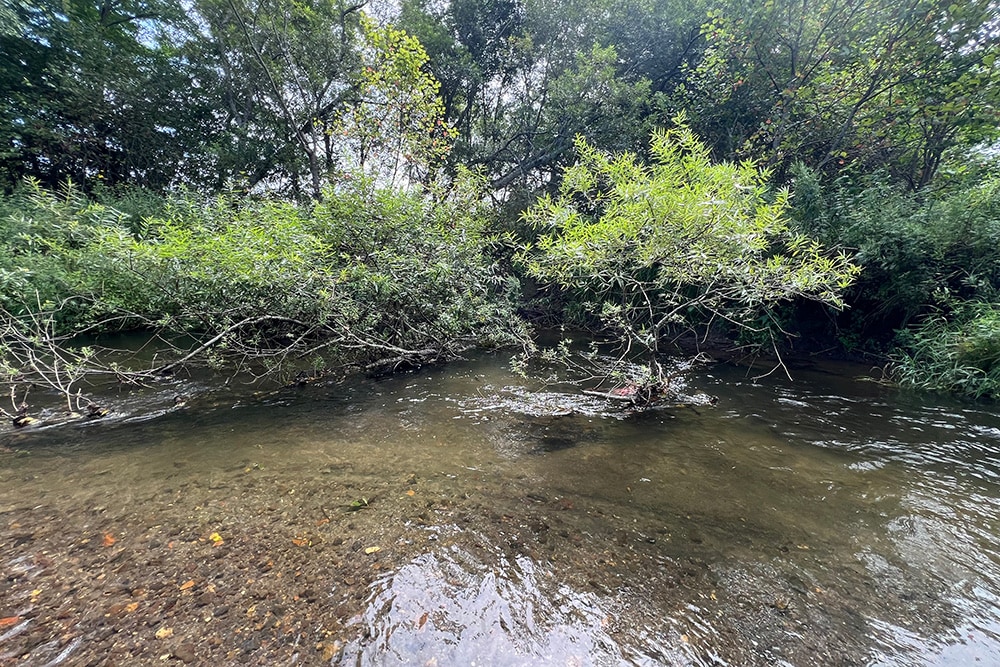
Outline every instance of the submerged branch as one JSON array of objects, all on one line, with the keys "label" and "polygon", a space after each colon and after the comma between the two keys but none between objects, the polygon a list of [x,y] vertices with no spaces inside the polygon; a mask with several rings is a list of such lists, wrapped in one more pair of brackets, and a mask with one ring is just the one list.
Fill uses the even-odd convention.
[{"label": "submerged branch", "polygon": [[[297,318],[273,314],[246,317],[229,324],[186,347],[177,346],[176,341],[191,334],[181,329],[161,328],[151,332],[150,340],[160,341],[172,359],[156,364],[163,351],[157,351],[152,362],[139,360],[139,352],[82,345],[80,335],[59,335],[56,322],[68,304],[68,299],[49,310],[33,309],[20,316],[0,307],[0,384],[8,385],[11,393],[11,410],[0,408],[0,414],[19,427],[37,421],[28,416],[27,394],[32,386],[38,386],[62,398],[69,417],[99,418],[109,411],[87,396],[77,385],[102,377],[112,377],[117,383],[143,387],[161,382],[183,368],[198,364],[218,369],[227,366],[237,372],[249,372],[254,380],[296,370],[304,359],[329,353],[340,358],[339,372],[354,368],[372,374],[384,374],[455,358],[463,347],[458,341],[438,342],[410,349],[391,342],[413,338],[416,332],[399,331],[383,336],[356,332],[346,325],[337,326],[312,323]],[[92,334],[106,329],[99,322],[86,328]],[[109,325],[120,321],[122,316],[113,314],[105,320]],[[23,399],[18,403],[15,395],[23,389]]]},{"label": "submerged branch", "polygon": [[166,374],[187,363],[210,350],[235,332],[245,327],[270,322],[283,322],[296,324],[307,327],[305,323],[295,319],[279,316],[261,316],[259,317],[247,318],[229,326],[222,331],[196,347],[179,359],[169,363],[142,372],[141,375],[151,374],[158,375]]},{"label": "submerged branch", "polygon": [[560,368],[564,372],[550,377],[549,381],[556,384],[571,384],[579,386],[584,395],[611,400],[637,410],[644,410],[666,404],[679,405],[714,405],[718,398],[702,393],[688,393],[686,373],[707,359],[700,354],[688,359],[673,359],[661,362],[661,358],[652,358],[644,363],[635,363],[635,355],[622,354],[619,347],[614,355],[602,354],[595,343],[586,351],[574,351],[570,339],[563,339],[557,347],[540,350],[528,350],[514,361],[515,370],[527,376],[529,363],[534,360]]}]

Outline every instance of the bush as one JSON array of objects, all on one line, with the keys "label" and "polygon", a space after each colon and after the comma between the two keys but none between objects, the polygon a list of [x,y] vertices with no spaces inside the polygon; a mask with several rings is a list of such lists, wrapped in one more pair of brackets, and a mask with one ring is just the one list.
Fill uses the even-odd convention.
[{"label": "bush", "polygon": [[975,303],[968,306],[950,321],[943,317],[933,317],[901,336],[902,351],[895,354],[891,370],[901,384],[920,389],[953,393],[974,398],[1000,398],[1000,304]]},{"label": "bush", "polygon": [[651,135],[651,164],[641,163],[634,154],[608,155],[577,139],[578,163],[565,171],[557,198],[544,196],[524,215],[541,233],[518,257],[530,277],[564,288],[627,347],[655,351],[665,335],[678,328],[703,328],[717,322],[761,334],[766,342],[779,332],[773,317],[780,303],[799,297],[839,306],[843,290],[852,283],[857,269],[841,254],[827,252],[810,237],[792,232],[787,223],[788,192],[769,190],[769,173],[752,163],[712,163],[708,149],[678,117],[676,127]]},{"label": "bush", "polygon": [[[16,315],[35,310],[53,309],[59,302],[75,295],[80,257],[104,228],[120,228],[127,216],[115,209],[90,200],[70,182],[57,191],[47,191],[34,181],[28,181],[12,195],[0,199],[0,307]],[[60,326],[66,330],[86,320],[85,308],[76,304],[60,311]]]},{"label": "bush", "polygon": [[1000,286],[1000,178],[989,173],[979,180],[964,180],[951,189],[916,193],[905,192],[872,175],[858,184],[843,180],[829,184],[820,183],[818,176],[800,165],[795,168],[796,177],[793,214],[800,229],[821,239],[824,243],[853,250],[855,262],[862,266],[862,273],[845,298],[850,308],[839,322],[842,336],[872,343],[889,344],[896,332],[924,316],[939,312],[948,317],[955,303],[993,300]]},{"label": "bush", "polygon": [[80,306],[60,311],[60,330],[67,333],[84,327],[157,328],[169,333],[192,333],[240,356],[280,361],[316,352],[343,361],[432,349],[446,356],[471,343],[508,344],[518,336],[516,315],[517,283],[500,271],[489,255],[489,217],[480,202],[477,188],[465,180],[425,193],[390,190],[358,177],[327,191],[323,202],[303,205],[274,200],[222,195],[206,199],[183,192],[166,200],[157,215],[155,202],[139,199],[154,216],[141,218],[89,201],[70,186],[55,194],[32,185],[0,203],[3,216],[0,243],[8,250],[0,267],[0,306],[13,313],[53,308],[60,300],[69,299]]}]

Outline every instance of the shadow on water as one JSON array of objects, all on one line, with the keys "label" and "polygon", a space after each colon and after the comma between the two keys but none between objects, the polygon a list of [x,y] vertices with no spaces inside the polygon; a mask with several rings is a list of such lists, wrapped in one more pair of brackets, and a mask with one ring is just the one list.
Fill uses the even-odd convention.
[{"label": "shadow on water", "polygon": [[[165,405],[167,394],[141,398],[109,422],[0,436],[14,452],[0,458],[0,623],[0,664],[76,663],[101,655],[131,664],[158,664],[162,655],[221,664],[464,665],[953,665],[1000,663],[1000,417],[992,408],[922,399],[852,378],[850,367],[799,371],[793,383],[773,376],[754,384],[740,368],[716,367],[693,373],[691,385],[721,397],[717,408],[669,408],[634,416],[567,387],[532,387],[509,374],[502,359],[486,356],[467,363],[378,381],[362,380],[258,394],[241,387],[203,388],[182,410]],[[159,413],[141,421],[143,399]]]}]

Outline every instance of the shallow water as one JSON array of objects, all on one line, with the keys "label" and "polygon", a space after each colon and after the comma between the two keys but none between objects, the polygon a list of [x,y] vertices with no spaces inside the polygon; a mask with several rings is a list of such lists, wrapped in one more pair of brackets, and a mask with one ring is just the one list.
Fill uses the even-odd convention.
[{"label": "shallow water", "polygon": [[[994,408],[908,395],[853,377],[856,367],[798,369],[793,382],[774,375],[754,383],[743,369],[719,366],[691,372],[690,386],[721,397],[716,408],[671,408],[627,416],[568,387],[532,386],[507,371],[503,358],[484,358],[384,380],[321,384],[257,395],[241,387],[194,394],[187,407],[146,415],[171,392],[125,400],[119,413],[106,422],[0,435],[14,453],[0,454],[0,617],[17,618],[0,629],[0,664],[87,664],[88,655],[118,655],[137,664],[186,651],[212,664],[625,665],[935,665],[1000,664],[1000,415]],[[156,644],[165,627],[189,645]],[[232,644],[226,634],[252,638]]]}]

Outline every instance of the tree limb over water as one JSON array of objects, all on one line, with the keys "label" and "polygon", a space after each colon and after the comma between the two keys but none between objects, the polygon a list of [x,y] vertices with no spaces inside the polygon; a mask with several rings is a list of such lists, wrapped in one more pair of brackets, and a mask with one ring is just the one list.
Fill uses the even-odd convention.
[{"label": "tree limb over water", "polygon": [[[777,339],[784,335],[775,310],[783,302],[804,298],[843,308],[842,294],[860,271],[843,253],[825,251],[816,241],[791,231],[787,221],[788,191],[768,189],[769,172],[748,161],[740,164],[711,162],[708,148],[689,130],[683,117],[677,117],[674,128],[651,135],[651,164],[643,164],[633,154],[609,155],[577,138],[578,163],[564,171],[561,187],[556,197],[544,196],[523,216],[540,234],[536,243],[523,245],[517,259],[532,277],[570,295],[570,300],[583,306],[584,314],[615,342],[617,351],[598,373],[607,377],[624,376],[635,395],[652,402],[669,390],[670,378],[657,359],[674,331],[688,329],[708,331],[718,323],[778,352]],[[547,354],[573,367],[568,347],[562,346]],[[647,358],[636,377],[635,357]]]},{"label": "tree limb over water", "polygon": [[[485,234],[488,221],[476,185],[459,180],[421,192],[392,191],[359,176],[318,202],[306,204],[232,197],[203,201],[190,196],[173,201],[160,217],[149,217],[130,230],[116,211],[90,203],[70,187],[58,195],[39,189],[30,191],[18,218],[7,221],[9,235],[27,239],[34,245],[13,247],[20,269],[0,275],[0,348],[4,372],[0,381],[19,386],[32,382],[60,396],[68,412],[78,412],[85,402],[79,391],[90,380],[139,385],[156,383],[198,364],[248,378],[290,378],[300,371],[313,377],[350,368],[377,373],[455,358],[472,344],[500,345],[518,341],[524,334],[514,310],[519,287],[493,257],[495,242]],[[156,354],[151,358],[98,347],[93,336],[130,331],[144,332]],[[48,280],[21,280],[32,271]]]},{"label": "tree limb over water", "polygon": [[[152,359],[141,350],[134,352],[83,343],[93,332],[105,330],[117,318],[110,318],[73,334],[59,335],[55,326],[62,311],[74,304],[67,299],[51,311],[36,311],[17,316],[0,307],[0,384],[9,390],[11,410],[0,407],[0,414],[17,427],[38,424],[38,419],[29,415],[28,397],[33,387],[61,399],[68,417],[95,419],[108,415],[109,409],[91,396],[91,390],[102,385],[145,387],[156,385],[198,365],[258,379],[273,376],[287,380],[297,371],[293,384],[354,368],[379,375],[457,358],[468,345],[453,340],[435,347],[411,349],[388,343],[377,337],[366,338],[345,328],[307,323],[292,318],[272,315],[241,319],[213,335],[150,328],[145,346],[156,346]],[[315,358],[332,347],[340,350],[342,363],[332,368],[316,367]],[[263,327],[270,327],[270,335],[262,337]]]}]

